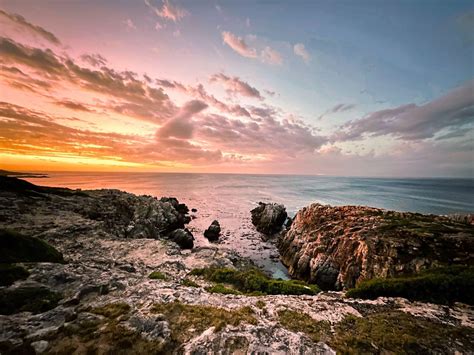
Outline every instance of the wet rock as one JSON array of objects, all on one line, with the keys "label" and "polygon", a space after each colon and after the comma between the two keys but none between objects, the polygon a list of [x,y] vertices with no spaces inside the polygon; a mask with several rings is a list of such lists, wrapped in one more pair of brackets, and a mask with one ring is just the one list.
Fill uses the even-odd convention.
[{"label": "wet rock", "polygon": [[216,241],[218,240],[220,235],[221,229],[219,222],[216,220],[214,220],[208,228],[204,232],[204,236],[210,241]]},{"label": "wet rock", "polygon": [[194,238],[191,232],[187,229],[177,229],[170,233],[170,239],[176,243],[183,249],[192,249],[194,244]]},{"label": "wet rock", "polygon": [[280,231],[284,223],[287,218],[287,213],[285,208],[283,205],[274,203],[267,203],[259,202],[259,206],[251,210],[252,219],[252,223],[256,228],[260,232],[267,235],[271,235],[276,233]]},{"label": "wet rock", "polygon": [[335,207],[313,204],[298,212],[289,231],[277,242],[282,262],[288,267],[290,275],[318,285],[323,288],[337,290],[354,287],[357,282],[378,277],[388,277],[419,272],[424,269],[442,265],[459,264],[470,265],[474,264],[474,226],[441,216],[397,212],[359,206],[345,206]]}]

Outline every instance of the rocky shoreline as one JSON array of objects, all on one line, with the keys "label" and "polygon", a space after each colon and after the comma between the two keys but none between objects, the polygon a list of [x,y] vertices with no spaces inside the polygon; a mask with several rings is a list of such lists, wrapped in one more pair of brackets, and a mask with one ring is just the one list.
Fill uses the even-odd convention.
[{"label": "rocky shoreline", "polygon": [[[198,268],[216,267],[225,270],[241,270],[252,267],[252,263],[234,252],[215,245],[208,247],[192,247],[186,225],[189,220],[188,209],[175,199],[138,196],[115,190],[86,191],[39,187],[14,178],[0,177],[0,228],[45,241],[62,253],[65,262],[14,262],[29,274],[8,286],[0,287],[3,294],[34,288],[47,290],[59,296],[52,308],[39,311],[25,311],[0,315],[0,354],[37,353],[53,354],[86,353],[121,354],[182,353],[189,354],[218,353],[327,354],[350,352],[379,353],[387,352],[466,353],[474,351],[474,308],[465,304],[440,305],[387,297],[370,300],[346,298],[343,292],[324,291],[313,295],[222,293],[214,292],[216,283],[191,272]],[[283,260],[298,279],[311,274],[311,270],[291,267],[299,252],[294,240],[307,237],[314,226],[304,219],[305,214],[318,208],[311,207],[305,212],[300,212],[287,233],[280,233],[279,240]],[[348,266],[334,279],[346,287],[347,282],[378,268],[373,262],[361,273],[347,273],[354,268]],[[463,261],[470,265],[472,258],[471,237],[466,236],[459,248],[465,252]],[[393,323],[401,324],[392,337],[382,336]],[[373,276],[387,276],[392,272],[385,260],[385,270]],[[419,247],[409,237],[406,241],[411,249]],[[423,329],[416,337],[412,328]],[[212,239],[217,233],[217,227],[212,227]],[[444,261],[430,258],[433,263]],[[382,246],[392,254],[392,249]],[[279,229],[269,228],[272,233]]]}]

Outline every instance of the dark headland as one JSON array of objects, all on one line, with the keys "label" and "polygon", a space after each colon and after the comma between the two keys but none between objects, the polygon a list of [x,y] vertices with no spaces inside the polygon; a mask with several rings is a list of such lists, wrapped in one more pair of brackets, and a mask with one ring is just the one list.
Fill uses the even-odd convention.
[{"label": "dark headland", "polygon": [[293,280],[274,280],[237,253],[219,247],[220,224],[215,220],[206,231],[211,247],[194,247],[192,231],[188,230],[189,208],[172,197],[139,196],[116,190],[76,190],[38,186],[0,172],[0,354],[86,354],[236,353],[326,354],[343,353],[473,353],[474,349],[474,229],[471,216],[450,217],[396,212],[358,206],[333,207],[314,204],[300,210],[293,220],[289,220],[283,205],[261,203],[252,212],[252,221],[268,242],[277,244],[282,262],[286,265]]}]

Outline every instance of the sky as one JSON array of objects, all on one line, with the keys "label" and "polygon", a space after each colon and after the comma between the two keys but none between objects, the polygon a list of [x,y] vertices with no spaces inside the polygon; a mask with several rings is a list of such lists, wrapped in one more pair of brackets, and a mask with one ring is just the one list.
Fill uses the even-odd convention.
[{"label": "sky", "polygon": [[474,4],[470,1],[405,0],[389,1],[288,1],[266,0],[256,1],[152,0],[44,1],[0,0],[0,168],[21,171],[128,171],[246,173],[400,177],[474,177]]}]

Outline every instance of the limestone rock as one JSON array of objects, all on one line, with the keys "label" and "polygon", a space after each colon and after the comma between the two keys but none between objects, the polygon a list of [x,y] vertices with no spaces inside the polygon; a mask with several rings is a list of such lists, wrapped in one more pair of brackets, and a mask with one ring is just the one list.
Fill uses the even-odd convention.
[{"label": "limestone rock", "polygon": [[439,216],[387,211],[375,208],[356,206],[331,207],[318,204],[313,204],[298,212],[289,231],[279,241],[278,245],[282,261],[289,269],[289,273],[294,277],[315,283],[326,289],[341,289],[354,287],[357,282],[376,277],[387,277],[417,272],[427,268],[450,264],[474,265],[474,226],[445,217]]}]

